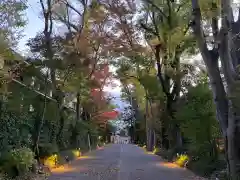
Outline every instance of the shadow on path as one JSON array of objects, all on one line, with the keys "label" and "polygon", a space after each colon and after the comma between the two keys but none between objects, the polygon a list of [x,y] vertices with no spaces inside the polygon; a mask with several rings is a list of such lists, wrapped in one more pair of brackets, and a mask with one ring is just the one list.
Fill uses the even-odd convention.
[{"label": "shadow on path", "polygon": [[53,170],[52,174],[49,178],[49,180],[199,180],[204,178],[199,178],[189,171],[185,169],[179,167],[171,163],[163,161],[160,157],[144,151],[140,148],[135,145],[127,144],[111,144],[113,145],[108,145],[101,149],[94,151],[83,156],[77,160],[72,162],[69,164]]}]

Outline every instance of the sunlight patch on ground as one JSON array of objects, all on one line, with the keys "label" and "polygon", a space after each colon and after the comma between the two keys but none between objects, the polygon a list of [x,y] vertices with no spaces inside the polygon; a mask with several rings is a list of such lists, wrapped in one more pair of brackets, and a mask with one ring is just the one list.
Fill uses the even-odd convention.
[{"label": "sunlight patch on ground", "polygon": [[153,152],[147,151],[146,154],[155,155]]},{"label": "sunlight patch on ground", "polygon": [[160,167],[163,167],[175,169],[184,169],[182,168],[181,168],[176,164],[168,162],[163,162],[155,164]]},{"label": "sunlight patch on ground", "polygon": [[88,168],[84,167],[78,167],[80,166],[74,167],[73,167],[70,165],[62,165],[62,166],[52,169],[51,172],[57,174],[61,174],[71,172],[84,172],[88,170]]},{"label": "sunlight patch on ground", "polygon": [[[79,167],[75,168],[77,167],[73,167],[69,164],[65,164],[67,165],[62,165],[56,168],[51,168],[51,172],[53,173],[62,174],[60,173],[75,172],[85,171],[88,169],[83,167]],[[75,160],[88,159],[94,159],[94,157],[88,156],[81,156],[79,157]]]},{"label": "sunlight patch on ground", "polygon": [[94,159],[94,157],[88,156],[81,156],[77,158],[77,160],[86,159]]},{"label": "sunlight patch on ground", "polygon": [[65,165],[66,166],[62,166],[52,169],[51,170],[52,173],[59,173],[59,174],[68,172],[72,172],[76,171],[76,168],[75,168]]}]

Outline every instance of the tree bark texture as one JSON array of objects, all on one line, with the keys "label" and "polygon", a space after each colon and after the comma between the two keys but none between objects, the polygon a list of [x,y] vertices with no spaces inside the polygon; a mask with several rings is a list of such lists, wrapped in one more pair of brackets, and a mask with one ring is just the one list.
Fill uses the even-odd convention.
[{"label": "tree bark texture", "polygon": [[[173,133],[174,129],[170,128],[172,124],[172,120],[174,119],[175,105],[179,98],[180,89],[181,85],[181,81],[180,78],[175,79],[171,79],[168,75],[167,70],[167,65],[168,59],[166,51],[161,45],[157,45],[155,48],[155,56],[157,64],[157,75],[160,83],[162,87],[163,93],[165,94],[166,100],[165,108],[161,117],[161,139],[162,143],[161,144],[163,148],[168,149],[174,147],[175,147],[177,142],[172,140],[178,138],[176,134]],[[180,53],[182,52],[178,52],[176,48],[176,53],[174,58],[174,62],[172,66],[172,68],[177,72],[181,71],[180,70],[180,62],[179,53],[182,54]],[[171,91],[170,84],[170,80],[172,80],[174,85],[173,86],[172,90]],[[177,127],[177,125],[176,124],[172,125]],[[161,72],[164,71],[164,73]]]},{"label": "tree bark texture", "polygon": [[80,93],[78,92],[76,96],[77,101],[76,104],[76,120],[79,121],[80,119]]},{"label": "tree bark texture", "polygon": [[[192,16],[192,28],[197,41],[198,47],[206,66],[209,77],[214,100],[216,107],[217,120],[219,120],[225,143],[226,162],[228,166],[229,176],[231,180],[240,180],[240,126],[239,128],[240,121],[240,108],[238,105],[240,94],[237,94],[240,83],[238,72],[238,68],[240,56],[239,51],[240,45],[239,41],[240,27],[240,13],[237,21],[233,21],[233,14],[229,0],[221,0],[221,18],[222,24],[221,28],[216,28],[217,22],[215,25],[215,32],[214,45],[213,49],[209,50],[203,29],[202,22],[203,21],[198,0],[192,0],[192,7],[193,11]],[[221,68],[224,76],[222,79],[218,61],[221,60]],[[217,20],[217,15],[214,19]]]}]

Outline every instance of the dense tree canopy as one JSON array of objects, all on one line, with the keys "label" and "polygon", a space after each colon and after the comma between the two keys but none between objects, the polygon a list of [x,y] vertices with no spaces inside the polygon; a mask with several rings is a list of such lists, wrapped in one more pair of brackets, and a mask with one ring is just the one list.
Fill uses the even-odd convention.
[{"label": "dense tree canopy", "polygon": [[[238,180],[240,176],[239,131],[238,125],[239,117],[239,73],[238,69],[239,61],[239,15],[234,19],[235,14],[230,1],[224,0],[217,1],[213,0],[182,0],[178,1],[168,0],[143,0],[139,2],[131,0],[101,0],[97,1],[39,0],[39,7],[44,27],[26,44],[30,49],[31,53],[30,57],[24,57],[16,53],[18,40],[21,36],[21,31],[27,21],[25,14],[26,2],[15,0],[1,0],[0,5],[0,59],[1,63],[0,124],[0,168],[3,172],[13,176],[21,175],[18,163],[6,166],[10,160],[4,157],[6,152],[11,158],[16,150],[19,154],[26,152],[33,159],[37,159],[39,164],[43,163],[41,159],[56,153],[60,154],[71,149],[90,150],[105,141],[110,141],[110,131],[116,131],[108,120],[121,119],[125,122],[133,142],[145,145],[149,151],[160,149],[159,154],[172,160],[175,154],[185,152],[189,157],[189,168],[203,169],[202,175],[208,175],[218,169],[220,160],[227,171],[230,179]],[[121,95],[123,100],[130,105],[122,113],[117,112],[109,96],[103,89],[107,86],[113,86],[115,79],[120,80],[122,89]],[[33,161],[26,161],[26,166],[21,172],[27,172]],[[198,62],[194,61],[200,54],[203,61]],[[60,27],[62,31],[54,31]]]}]

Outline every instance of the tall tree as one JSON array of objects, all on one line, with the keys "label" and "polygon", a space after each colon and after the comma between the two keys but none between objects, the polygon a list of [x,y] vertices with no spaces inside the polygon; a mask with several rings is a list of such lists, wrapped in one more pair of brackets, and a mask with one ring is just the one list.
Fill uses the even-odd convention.
[{"label": "tall tree", "polygon": [[10,1],[6,0],[2,0],[0,3],[0,22],[1,20],[0,29],[0,74],[1,88],[2,90],[5,86],[6,88],[6,83],[9,79],[9,75],[8,71],[10,67],[6,62],[12,61],[18,59],[19,61],[20,56],[16,53],[14,52],[13,48],[17,46],[18,41],[21,36],[21,31],[24,26],[26,22],[25,14],[24,12],[27,7],[24,1],[14,0]]},{"label": "tall tree", "polygon": [[19,38],[21,34],[20,33],[22,29],[23,26],[25,25],[26,19],[24,16],[24,9],[25,11],[27,7],[25,1],[13,0],[12,1],[6,0],[2,0],[0,3],[0,17],[1,23],[0,28],[0,32],[1,46],[4,43],[8,44],[8,47],[11,47],[12,45],[16,45],[16,43]]},{"label": "tall tree", "polygon": [[[118,60],[116,64],[118,69],[117,70],[117,75],[121,80],[125,87],[126,93],[129,97],[128,100],[132,106],[133,110],[137,112],[140,110],[145,114],[146,132],[147,146],[148,150],[152,150],[154,145],[153,139],[151,138],[153,133],[154,135],[156,130],[154,126],[156,118],[156,114],[153,116],[152,104],[156,102],[159,104],[161,100],[162,95],[160,86],[158,86],[158,81],[156,75],[156,71],[154,67],[154,61],[146,55],[139,56],[138,55],[127,58],[129,59],[123,58]],[[135,87],[134,96],[131,91],[128,87],[129,84]],[[134,107],[134,102],[138,104],[138,108]],[[131,99],[134,97],[136,98],[137,102],[136,102]],[[137,120],[141,120],[141,117],[137,116]],[[159,115],[158,111],[157,115]]]},{"label": "tall tree", "polygon": [[[213,103],[212,99],[212,95],[208,85],[207,81],[198,84],[197,86],[188,88],[188,93],[181,97],[179,102],[178,109],[176,116],[176,118],[180,123],[180,127],[184,137],[187,141],[190,152],[199,156],[200,159],[215,160],[215,162],[218,158],[218,153],[216,145],[217,145],[216,141],[220,136],[220,130],[218,122],[216,121],[214,101]],[[205,107],[204,109],[200,107]]]},{"label": "tall tree", "polygon": [[[175,140],[179,139],[178,134],[174,134],[173,132],[179,132],[179,128],[177,124],[171,126],[171,119],[174,119],[174,114],[176,110],[176,103],[179,99],[181,87],[181,78],[184,73],[180,61],[182,60],[184,53],[191,52],[194,48],[194,43],[193,38],[189,32],[189,16],[190,12],[188,7],[189,3],[184,1],[180,1],[180,2],[168,0],[166,1],[157,1],[147,0],[143,1],[145,12],[144,17],[140,21],[140,25],[145,31],[145,36],[149,43],[152,48],[157,66],[157,75],[162,88],[163,93],[165,94],[166,102],[163,115],[161,119],[162,127],[161,134],[162,132],[162,146],[168,149],[168,148],[173,147],[181,144]],[[173,129],[169,128],[172,127]]]},{"label": "tall tree", "polygon": [[[238,91],[239,87],[239,75],[238,71],[239,59],[239,42],[238,38],[240,30],[239,28],[240,18],[239,14],[235,22],[232,7],[232,1],[223,0],[219,1],[212,1],[207,4],[209,8],[207,10],[209,16],[205,17],[206,13],[206,10],[198,0],[192,0],[192,20],[191,24],[195,37],[209,76],[214,101],[216,105],[217,113],[217,118],[219,121],[223,135],[225,139],[225,144],[226,156],[228,164],[230,179],[236,180],[240,178],[240,155],[239,151],[240,147],[239,138],[240,132],[239,125],[239,108],[238,104],[239,100],[239,95]],[[210,25],[210,34],[204,30],[204,25],[207,21]],[[211,42],[208,41],[207,36],[211,36]],[[219,21],[221,21],[221,27],[219,27]],[[221,63],[221,67],[219,67],[219,60]],[[224,77],[221,77],[223,73]]]}]

